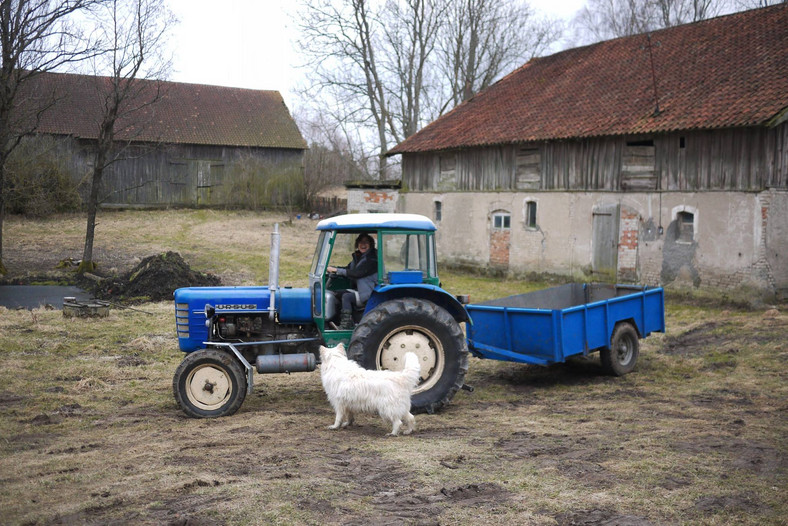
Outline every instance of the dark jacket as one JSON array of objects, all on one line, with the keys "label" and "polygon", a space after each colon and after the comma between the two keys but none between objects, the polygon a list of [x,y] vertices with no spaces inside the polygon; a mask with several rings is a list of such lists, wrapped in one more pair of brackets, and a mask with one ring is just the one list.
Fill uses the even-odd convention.
[{"label": "dark jacket", "polygon": [[357,251],[353,253],[351,262],[345,267],[341,267],[337,268],[337,275],[348,277],[359,294],[360,305],[363,305],[369,299],[378,279],[378,261],[376,249],[371,248],[364,254]]}]

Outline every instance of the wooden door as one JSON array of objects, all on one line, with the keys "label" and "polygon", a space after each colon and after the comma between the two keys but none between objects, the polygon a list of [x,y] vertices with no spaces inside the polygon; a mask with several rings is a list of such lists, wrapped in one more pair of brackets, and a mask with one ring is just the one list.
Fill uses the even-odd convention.
[{"label": "wooden door", "polygon": [[593,213],[592,234],[592,269],[594,273],[614,280],[616,276],[618,257],[619,220],[620,212],[618,204],[596,206]]}]

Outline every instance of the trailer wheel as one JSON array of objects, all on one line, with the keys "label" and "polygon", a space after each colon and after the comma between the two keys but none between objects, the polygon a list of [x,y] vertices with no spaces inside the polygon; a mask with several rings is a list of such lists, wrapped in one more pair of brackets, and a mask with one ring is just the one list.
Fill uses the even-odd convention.
[{"label": "trailer wheel", "polygon": [[366,314],[355,330],[348,347],[348,357],[356,361],[367,369],[401,370],[404,364],[404,353],[411,352],[417,353],[421,364],[421,379],[412,396],[412,412],[417,413],[432,413],[449,403],[457,391],[462,387],[468,367],[468,351],[465,338],[456,320],[444,309],[429,301],[409,298],[394,300],[382,303]]},{"label": "trailer wheel", "polygon": [[188,354],[175,371],[173,382],[173,390],[176,401],[187,415],[194,418],[211,418],[232,415],[237,411],[245,399],[247,388],[245,374],[242,366],[235,357],[224,351],[213,349],[203,349]]},{"label": "trailer wheel", "polygon": [[611,339],[610,349],[604,348],[600,350],[600,359],[602,367],[606,374],[621,376],[630,372],[634,369],[639,353],[639,337],[635,328],[629,323],[618,323],[614,329]]}]

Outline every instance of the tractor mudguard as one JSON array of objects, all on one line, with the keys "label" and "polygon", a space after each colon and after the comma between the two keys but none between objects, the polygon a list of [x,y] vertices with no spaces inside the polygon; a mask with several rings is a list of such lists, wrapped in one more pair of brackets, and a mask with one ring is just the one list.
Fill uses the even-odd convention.
[{"label": "tractor mudguard", "polygon": [[463,305],[454,296],[437,286],[426,284],[409,284],[399,285],[395,284],[393,285],[385,285],[375,290],[366,305],[365,314],[373,309],[378,305],[390,300],[406,298],[424,299],[432,302],[446,310],[458,323],[470,321],[469,315]]}]

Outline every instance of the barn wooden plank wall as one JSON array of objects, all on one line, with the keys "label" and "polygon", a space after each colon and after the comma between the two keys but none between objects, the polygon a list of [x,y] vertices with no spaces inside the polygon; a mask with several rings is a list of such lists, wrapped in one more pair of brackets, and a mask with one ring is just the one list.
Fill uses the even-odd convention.
[{"label": "barn wooden plank wall", "polygon": [[[187,145],[135,145],[124,152],[124,158],[111,165],[104,175],[102,183],[103,204],[183,206],[235,204],[227,201],[227,193],[219,190],[235,164],[249,158],[264,163],[268,170],[268,175],[275,171],[289,168],[300,169],[303,155],[302,150],[255,148],[239,148],[219,146]],[[78,145],[72,145],[73,159],[76,175],[84,181],[89,180],[92,167],[92,146],[89,141]]]},{"label": "barn wooden plank wall", "polygon": [[510,191],[514,190],[699,191],[712,190],[759,191],[769,187],[788,188],[788,122],[772,128],[743,128],[675,133],[658,136],[597,138],[482,147],[432,153],[403,155],[403,182],[409,191]]}]

